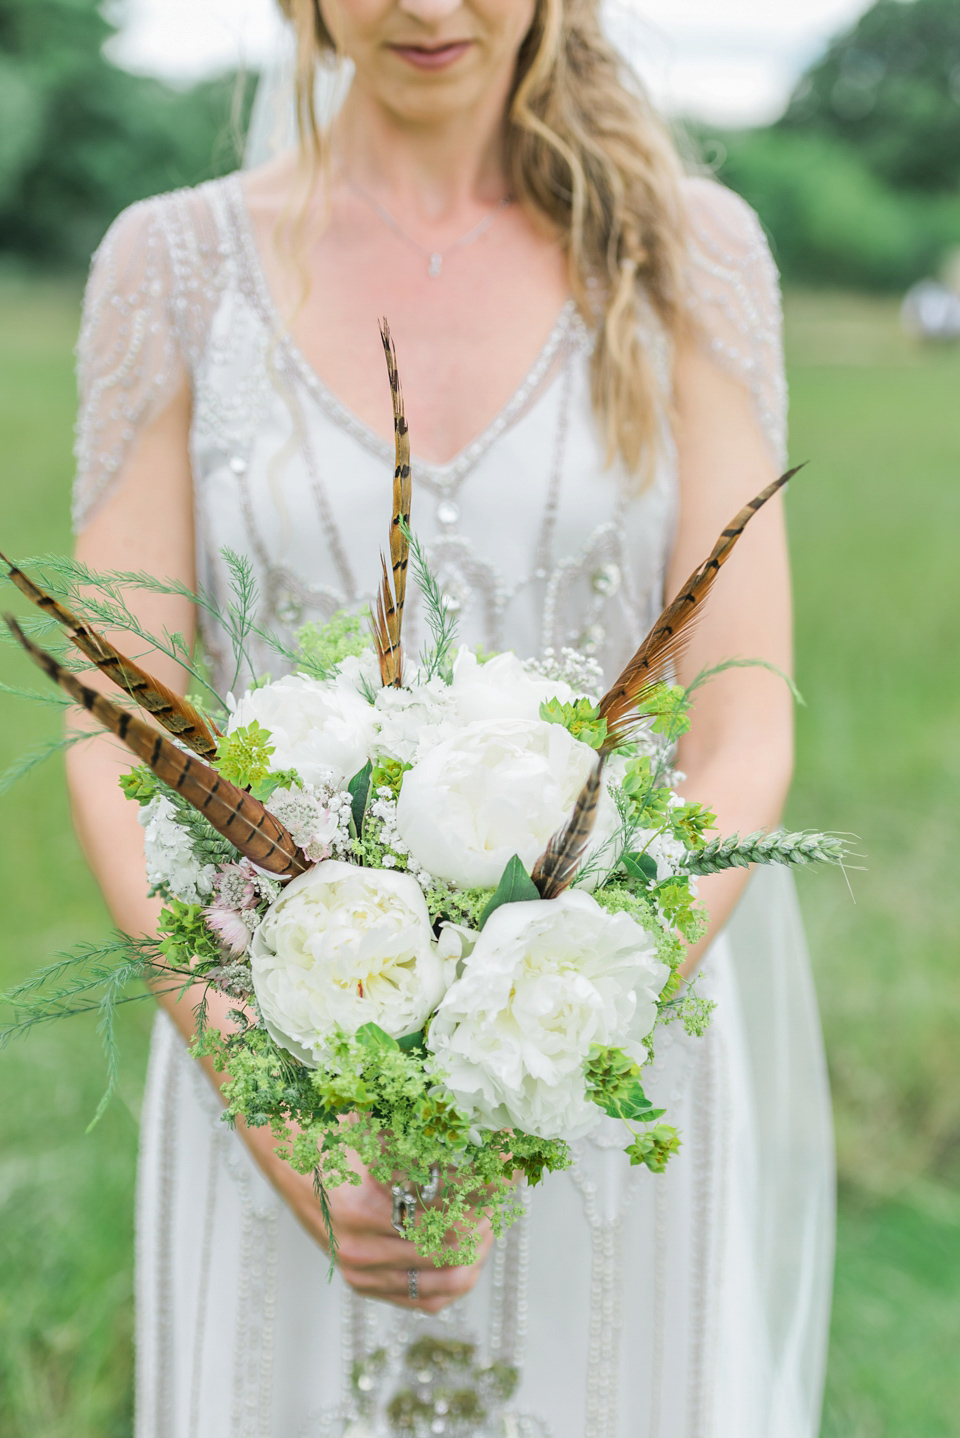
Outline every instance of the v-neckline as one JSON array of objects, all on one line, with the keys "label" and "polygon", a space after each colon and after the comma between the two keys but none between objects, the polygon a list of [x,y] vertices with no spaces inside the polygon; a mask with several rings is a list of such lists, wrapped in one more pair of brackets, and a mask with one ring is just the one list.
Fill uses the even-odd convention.
[{"label": "v-neckline", "polygon": [[[377,456],[386,459],[393,455],[393,445],[340,400],[307,359],[282,316],[271,289],[254,232],[240,171],[233,173],[223,183],[242,262],[246,269],[252,298],[294,370],[331,419]],[[454,456],[442,464],[411,456],[415,475],[440,489],[448,490],[476,466],[499,436],[520,418],[540,388],[559,352],[571,338],[579,345],[586,343],[586,333],[572,296],[565,301],[546,340],[523,379],[487,425]]]}]

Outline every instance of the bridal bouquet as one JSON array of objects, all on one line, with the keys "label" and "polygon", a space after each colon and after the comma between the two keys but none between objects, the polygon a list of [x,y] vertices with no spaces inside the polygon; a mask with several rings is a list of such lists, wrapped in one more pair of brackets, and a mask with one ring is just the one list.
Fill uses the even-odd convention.
[{"label": "bridal bouquet", "polygon": [[[688,719],[692,691],[671,683],[673,664],[715,576],[752,514],[788,479],[777,480],[736,518],[610,689],[596,664],[571,650],[521,663],[512,653],[478,654],[456,644],[453,622],[409,524],[411,491],[408,437],[392,345],[385,330],[397,449],[389,556],[374,619],[344,613],[301,631],[292,649],[257,628],[250,568],[230,555],[236,593],[228,609],[195,595],[232,637],[241,673],[252,633],[273,646],[289,672],[277,680],[264,673],[221,704],[181,700],[113,646],[91,622],[125,626],[189,665],[193,660],[179,636],[146,636],[122,599],[127,586],[176,590],[144,575],[100,575],[49,560],[61,599],[10,565],[10,577],[83,658],[57,657],[8,617],[12,634],[50,678],[126,744],[140,761],[120,782],[144,829],[148,882],[164,903],[155,940],[119,935],[109,949],[83,950],[7,996],[19,1012],[8,1033],[82,1006],[97,985],[107,1031],[118,995],[134,979],[199,995],[194,1051],[224,1072],[225,1119],[270,1127],[293,1168],[314,1175],[318,1194],[357,1178],[354,1155],[394,1191],[399,1227],[436,1262],[471,1262],[477,1253],[479,1212],[501,1230],[517,1212],[516,1175],[533,1182],[570,1163],[570,1144],[609,1117],[620,1121],[628,1160],[660,1172],[680,1141],[642,1088],[659,1027],[675,1021],[701,1034],[711,1007],[680,979],[680,962],[706,926],[696,898],[696,876],[755,862],[841,861],[841,843],[821,833],[709,837],[715,816],[678,795],[670,757]],[[401,636],[408,568],[421,590],[431,638],[415,664],[404,655]],[[91,661],[156,721],[86,686],[75,670]],[[231,1023],[223,1029],[206,1022],[210,991],[229,997]]]}]

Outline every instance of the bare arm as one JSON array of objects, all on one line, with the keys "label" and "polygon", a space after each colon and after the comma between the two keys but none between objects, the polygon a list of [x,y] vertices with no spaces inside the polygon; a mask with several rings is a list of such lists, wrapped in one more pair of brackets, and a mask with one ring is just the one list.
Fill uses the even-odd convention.
[{"label": "bare arm", "polygon": [[[782,679],[762,668],[729,669],[697,692],[691,731],[681,741],[677,764],[687,777],[682,787],[685,797],[701,801],[716,813],[719,832],[744,834],[778,822],[792,774],[793,734],[792,698]],[[718,534],[741,507],[776,475],[747,390],[706,355],[692,339],[680,346],[675,366],[676,436],[679,457],[680,511],[678,533],[666,580],[666,593],[671,598],[712,547]],[[729,658],[761,658],[790,673],[792,656],[789,568],[782,500],[779,496],[755,517],[717,580],[679,670],[679,682],[689,683],[700,670]],[[710,914],[710,933],[691,954],[684,971],[693,970],[709,941],[726,922],[747,881],[745,870],[733,870],[701,880],[699,890]]]},{"label": "bare arm", "polygon": [[[185,380],[172,401],[141,433],[125,467],[122,483],[98,510],[77,541],[77,557],[95,569],[142,569],[195,586],[192,480],[188,452],[190,401]],[[68,781],[75,825],[82,846],[118,926],[134,935],[155,933],[160,901],[146,898],[142,832],[137,819],[137,806],[124,798],[117,779],[130,767],[130,755],[106,734],[74,748],[68,755]],[[391,1197],[366,1175],[360,1188],[344,1186],[330,1194],[342,1271],[349,1282],[363,1293],[435,1312],[473,1286],[482,1265],[436,1270],[391,1229]],[[326,1248],[326,1234],[310,1178],[299,1175],[274,1153],[274,1141],[268,1129],[241,1129],[242,1135],[259,1167],[310,1235]],[[194,636],[195,617],[192,605],[180,598],[138,593],[129,598],[147,631],[179,630],[189,642]],[[192,1037],[198,991],[182,996],[158,992],[158,999],[186,1039]],[[147,668],[171,688],[185,693],[187,677],[181,667],[161,653],[153,652],[143,658]],[[225,1028],[232,1001],[210,994],[209,1021]],[[420,1304],[409,1304],[407,1269],[423,1267]],[[204,1063],[212,1082],[219,1086],[224,1078]],[[114,635],[119,647],[130,646],[130,636]],[[82,715],[70,721],[75,727],[90,722]]]}]

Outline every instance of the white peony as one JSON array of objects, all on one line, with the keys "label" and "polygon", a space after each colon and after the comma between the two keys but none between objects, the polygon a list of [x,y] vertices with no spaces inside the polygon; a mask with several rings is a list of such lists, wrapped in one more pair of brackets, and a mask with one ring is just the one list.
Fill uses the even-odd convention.
[{"label": "white peony", "polygon": [[461,723],[508,718],[539,719],[541,703],[555,697],[562,702],[569,702],[577,697],[569,685],[562,680],[550,679],[528,672],[514,653],[504,652],[481,664],[470,650],[461,647],[454,662],[452,683],[450,687]]},{"label": "white peony", "polygon": [[[550,839],[568,818],[596,759],[596,753],[561,726],[532,718],[473,722],[431,750],[405,775],[397,806],[396,829],[416,860],[432,874],[464,888],[497,885],[508,860],[516,853],[529,871]],[[606,844],[619,829],[619,815],[606,789],[601,799],[591,852]]]},{"label": "white peony", "polygon": [[578,1138],[594,1127],[603,1113],[585,1094],[583,1065],[592,1044],[621,1047],[638,1060],[645,1058],[642,1041],[655,1024],[657,999],[670,971],[657,960],[654,938],[626,913],[608,914],[589,894],[569,890],[555,900],[504,904],[490,916],[457,980],[451,985],[430,1027],[428,1039],[437,1070],[458,1101],[483,1129],[517,1128],[542,1137]]},{"label": "white peony", "polygon": [[216,869],[212,864],[203,865],[194,855],[189,834],[177,821],[177,811],[172,802],[161,793],[139,810],[138,819],[144,830],[144,847],[147,879],[150,885],[166,885],[173,897],[186,903],[195,904],[212,893]]},{"label": "white peony", "polygon": [[254,936],[250,951],[254,988],[267,1028],[274,1040],[310,1066],[319,1062],[335,1024],[350,1034],[371,1021],[396,1038],[419,1030],[445,993],[448,971],[437,951],[424,898],[416,881],[406,874],[371,869],[328,859],[292,881],[268,910]]},{"label": "white peony", "polygon": [[272,769],[295,768],[304,782],[320,785],[330,781],[338,787],[353,777],[365,765],[375,733],[374,710],[351,684],[342,680],[323,682],[301,675],[290,675],[246,693],[233,709],[227,730],[231,732],[256,720],[270,732],[275,751],[271,759]]}]

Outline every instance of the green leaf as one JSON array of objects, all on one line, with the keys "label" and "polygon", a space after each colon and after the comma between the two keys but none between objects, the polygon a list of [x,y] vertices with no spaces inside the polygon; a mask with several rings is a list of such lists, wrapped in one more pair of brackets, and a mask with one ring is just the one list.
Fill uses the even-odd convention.
[{"label": "green leaf", "polygon": [[622,863],[624,869],[630,878],[644,882],[656,882],[658,873],[657,861],[648,853],[628,853],[623,856]]},{"label": "green leaf", "polygon": [[664,1115],[665,1109],[655,1109],[645,1094],[640,1083],[634,1080],[618,1087],[617,1091],[611,1094],[596,1093],[591,1096],[609,1116],[630,1121],[650,1122]]},{"label": "green leaf", "polygon": [[405,1052],[411,1052],[421,1050],[425,1051],[424,1036],[424,1032],[422,1029],[413,1033],[403,1036],[396,1041],[399,1048]]},{"label": "green leaf", "polygon": [[508,903],[522,902],[540,899],[540,894],[518,856],[514,855],[508,862],[496,890],[485,907],[481,914],[478,926],[481,930],[492,913],[501,906]]},{"label": "green leaf", "polygon": [[262,779],[251,785],[250,792],[252,796],[264,804],[278,788],[303,788],[303,782],[296,770],[292,768],[288,768],[271,772]]},{"label": "green leaf", "polygon": [[397,1050],[400,1046],[396,1040],[389,1035],[379,1026],[373,1022],[368,1022],[357,1029],[355,1037],[359,1042],[371,1046]]},{"label": "green leaf", "polygon": [[351,798],[352,817],[356,834],[360,836],[362,828],[362,823],[368,799],[372,769],[372,764],[369,760],[362,769],[349,781],[348,788]]}]

